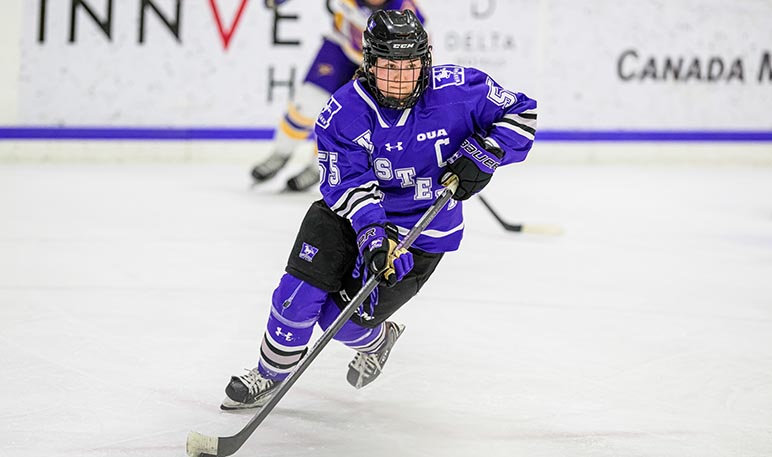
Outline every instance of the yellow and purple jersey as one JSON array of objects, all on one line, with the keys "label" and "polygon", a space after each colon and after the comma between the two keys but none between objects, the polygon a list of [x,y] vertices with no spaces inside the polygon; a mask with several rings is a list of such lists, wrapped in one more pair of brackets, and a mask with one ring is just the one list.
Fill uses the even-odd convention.
[{"label": "yellow and purple jersey", "polygon": [[349,60],[358,65],[362,62],[362,34],[366,26],[369,17],[375,9],[386,9],[402,10],[409,9],[413,11],[422,23],[424,23],[424,17],[415,0],[390,0],[374,9],[362,0],[328,0],[328,9],[333,13],[333,33],[329,38],[339,45]]}]

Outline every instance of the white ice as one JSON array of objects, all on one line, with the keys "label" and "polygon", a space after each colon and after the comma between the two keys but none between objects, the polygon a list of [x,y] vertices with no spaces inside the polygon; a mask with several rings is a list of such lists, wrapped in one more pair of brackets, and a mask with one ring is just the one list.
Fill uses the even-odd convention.
[{"label": "white ice", "polygon": [[[467,230],[461,251],[448,255],[426,288],[394,318],[408,326],[379,381],[358,392],[344,381],[351,351],[333,341],[236,455],[247,456],[450,456],[769,457],[772,453],[772,168],[529,164],[501,169],[486,194],[502,215],[512,221],[561,224],[565,232],[560,238],[505,233],[477,200],[466,204]],[[228,378],[255,364],[272,291],[281,274],[297,228],[314,194],[273,196],[247,190],[247,167],[234,165],[57,165],[0,166],[0,457],[76,456],[87,457],[183,456],[187,431],[227,437],[245,426],[253,412],[234,414],[218,410]]]}]

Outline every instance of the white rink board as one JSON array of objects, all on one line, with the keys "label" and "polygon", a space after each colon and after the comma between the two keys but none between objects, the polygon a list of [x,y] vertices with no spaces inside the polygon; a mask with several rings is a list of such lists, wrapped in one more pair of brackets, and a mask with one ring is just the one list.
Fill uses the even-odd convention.
[{"label": "white rink board", "polygon": [[[479,66],[508,88],[524,91],[540,101],[540,129],[629,129],[772,130],[768,107],[772,105],[772,3],[765,0],[685,0],[677,2],[600,0],[591,3],[562,0],[529,1],[525,0],[424,0],[435,51],[435,62],[455,62]],[[247,2],[236,28],[231,26],[241,0],[215,0],[224,28],[233,32],[226,50],[209,2],[181,2],[178,41],[153,10],[146,11],[144,43],[139,43],[140,1],[113,1],[110,41],[84,8],[77,9],[75,28],[70,22],[70,1],[9,1],[23,9],[19,40],[3,40],[4,54],[20,41],[19,64],[3,66],[4,79],[18,81],[17,96],[4,95],[4,99],[18,99],[16,104],[4,102],[2,119],[15,126],[243,126],[272,128],[290,95],[287,88],[276,88],[268,101],[271,67],[277,80],[287,80],[294,67],[294,84],[299,84],[329,22],[322,1],[294,0],[282,6],[282,14],[298,18],[279,20],[278,37],[285,41],[300,40],[301,46],[272,45],[273,17],[258,1]],[[153,0],[165,19],[175,23],[175,0]],[[108,0],[86,0],[95,17],[106,21]],[[683,61],[679,79],[663,76],[666,60]],[[11,13],[0,18],[0,27],[15,18]],[[40,5],[46,3],[46,15],[42,16]]]}]

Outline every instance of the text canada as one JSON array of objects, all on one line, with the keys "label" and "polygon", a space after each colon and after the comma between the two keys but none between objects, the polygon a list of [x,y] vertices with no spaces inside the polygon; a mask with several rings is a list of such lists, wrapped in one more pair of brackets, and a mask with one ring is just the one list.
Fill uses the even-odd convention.
[{"label": "text canada", "polygon": [[617,61],[617,73],[619,78],[624,81],[643,81],[676,82],[687,83],[692,82],[715,83],[743,83],[747,80],[755,80],[760,83],[772,81],[772,61],[769,50],[763,53],[758,65],[749,65],[743,57],[705,56],[667,56],[644,55],[633,48],[622,52]]}]

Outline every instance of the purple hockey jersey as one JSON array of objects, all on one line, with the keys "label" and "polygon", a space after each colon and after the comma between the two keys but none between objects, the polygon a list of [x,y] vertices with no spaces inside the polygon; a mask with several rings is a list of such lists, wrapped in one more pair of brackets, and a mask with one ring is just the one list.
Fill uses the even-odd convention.
[{"label": "purple hockey jersey", "polygon": [[[476,132],[506,152],[501,165],[525,160],[533,142],[536,124],[536,101],[523,94],[504,90],[488,75],[477,69],[452,65],[443,65],[431,68],[432,80],[415,106],[404,111],[380,107],[361,81],[351,81],[334,93],[318,117],[315,128],[321,177],[320,189],[326,203],[337,214],[350,220],[355,232],[370,224],[390,222],[395,224],[403,236],[413,226],[433,202],[442,188],[440,183],[447,161],[459,148],[462,142]],[[413,246],[424,251],[437,253],[457,250],[462,239],[464,226],[461,202],[452,201],[430,224]]]}]

